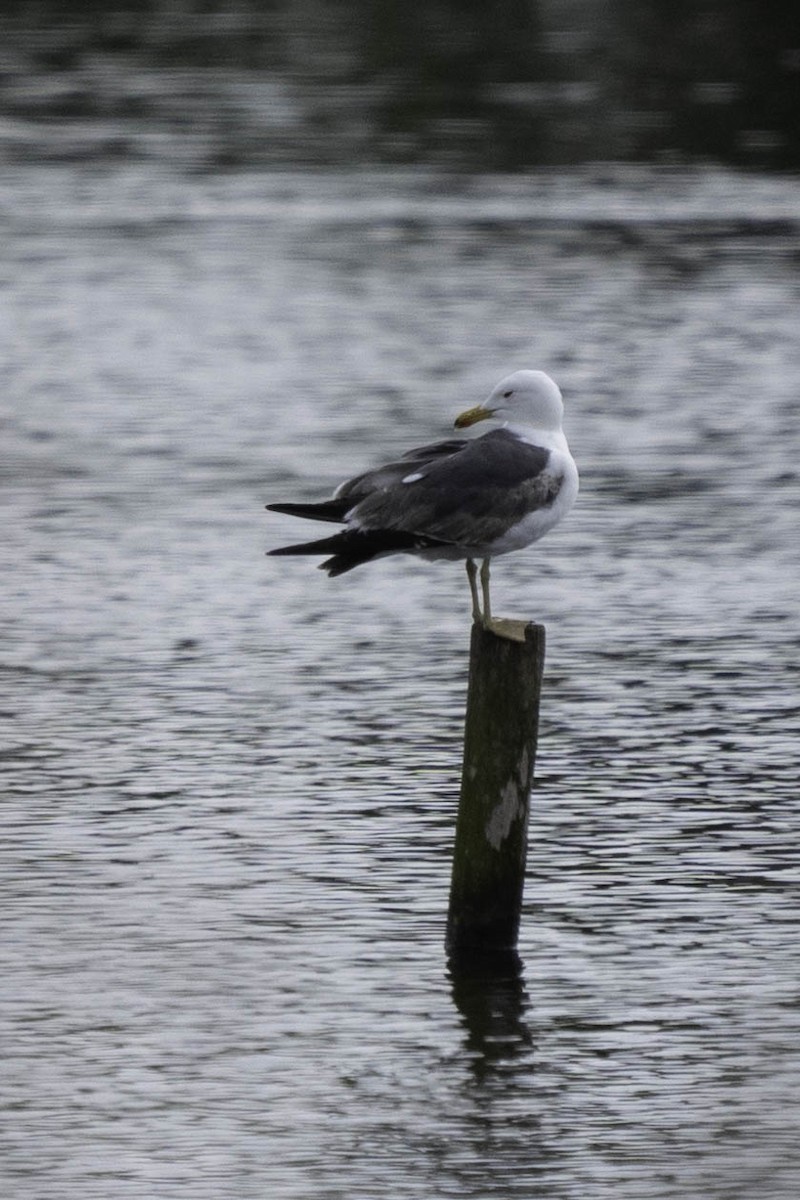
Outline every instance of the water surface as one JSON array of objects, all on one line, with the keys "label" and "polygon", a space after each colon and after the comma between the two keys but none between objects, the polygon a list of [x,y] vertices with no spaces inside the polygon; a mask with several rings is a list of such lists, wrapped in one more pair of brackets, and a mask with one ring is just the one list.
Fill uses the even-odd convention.
[{"label": "water surface", "polygon": [[[14,1200],[253,1196],[280,1200],[463,1197],[790,1200],[799,1188],[798,795],[798,249],[794,184],[727,177],[597,186],[587,179],[437,181],[431,177],[245,176],[217,179],[28,166],[2,183],[5,400],[2,636],[4,820],[4,1196]],[[519,969],[490,980],[450,973],[442,947],[460,759],[470,603],[460,567],[395,559],[331,582],[306,562],[264,559],[264,550],[309,528],[263,511],[267,500],[319,497],[352,471],[447,433],[455,414],[517,366],[543,366],[561,382],[584,489],[570,521],[536,548],[496,563],[496,609],[547,624],[548,656]]]}]

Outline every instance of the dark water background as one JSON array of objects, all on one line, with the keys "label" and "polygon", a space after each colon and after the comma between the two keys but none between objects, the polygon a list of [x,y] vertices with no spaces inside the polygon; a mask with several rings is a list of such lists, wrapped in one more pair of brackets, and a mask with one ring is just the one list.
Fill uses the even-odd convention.
[{"label": "dark water background", "polygon": [[[540,177],[445,178],[431,173],[182,175],[164,166],[18,165],[0,183],[3,319],[2,755],[3,787],[3,1195],[6,1200],[413,1198],[547,1197],[551,1200],[793,1200],[799,1190],[800,1026],[798,859],[799,252],[797,184],[723,173],[577,171]],[[481,399],[505,371],[542,366],[561,382],[584,491],[569,521],[537,548],[497,562],[494,590],[497,611],[545,622],[548,652],[519,976],[489,984],[450,975],[442,946],[459,770],[470,606],[461,568],[395,559],[332,582],[304,562],[264,560],[263,550],[308,528],[262,511],[267,500],[319,497],[353,470],[448,432],[455,412]]]},{"label": "dark water background", "polygon": [[421,164],[458,170],[508,171],[596,161],[720,162],[751,169],[797,170],[800,165],[800,9],[784,3],[720,0],[665,5],[664,0],[517,0],[491,4],[450,0],[414,5],[386,0],[73,0],[4,0],[0,13],[0,161],[94,161],[132,157],[183,162],[214,170],[270,165]]}]

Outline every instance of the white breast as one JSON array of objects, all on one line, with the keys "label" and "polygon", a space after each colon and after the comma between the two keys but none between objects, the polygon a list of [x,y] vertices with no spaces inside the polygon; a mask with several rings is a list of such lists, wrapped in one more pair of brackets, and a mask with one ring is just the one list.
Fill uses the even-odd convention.
[{"label": "white breast", "polygon": [[560,431],[549,436],[551,455],[547,470],[557,476],[562,474],[563,482],[557,496],[551,505],[528,514],[490,547],[485,549],[486,555],[495,556],[518,550],[537,541],[564,519],[574,504],[579,490],[579,472],[563,435]]}]

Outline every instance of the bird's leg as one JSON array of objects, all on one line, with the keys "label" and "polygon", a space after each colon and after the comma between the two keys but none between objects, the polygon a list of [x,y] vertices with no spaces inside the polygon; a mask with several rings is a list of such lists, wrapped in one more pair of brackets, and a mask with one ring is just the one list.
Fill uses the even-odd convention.
[{"label": "bird's leg", "polygon": [[483,560],[480,572],[480,578],[483,597],[483,620],[485,625],[489,626],[492,620],[491,611],[490,590],[489,586],[490,582],[490,560],[488,557]]},{"label": "bird's leg", "polygon": [[466,567],[472,598],[472,610],[473,620],[478,623],[483,623],[483,615],[481,611],[476,582],[478,572],[475,563],[471,558],[466,558]]}]

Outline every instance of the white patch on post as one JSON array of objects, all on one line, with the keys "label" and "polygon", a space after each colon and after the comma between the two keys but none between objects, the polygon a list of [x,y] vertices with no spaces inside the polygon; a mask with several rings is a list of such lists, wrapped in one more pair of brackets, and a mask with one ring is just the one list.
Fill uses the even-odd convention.
[{"label": "white patch on post", "polygon": [[499,850],[503,842],[508,836],[515,821],[524,815],[524,806],[520,801],[519,789],[516,781],[512,779],[504,787],[500,800],[493,810],[485,826],[485,835],[490,844],[495,850]]},{"label": "white patch on post", "polygon": [[518,773],[519,785],[521,790],[527,790],[530,784],[530,764],[528,750],[527,746],[523,746],[518,767]]},{"label": "white patch on post", "polygon": [[508,837],[515,820],[525,819],[526,807],[525,802],[530,785],[530,774],[531,764],[527,747],[523,745],[517,769],[516,778],[512,777],[502,791],[500,800],[493,810],[485,826],[485,835],[490,844],[495,850],[499,850],[504,840]]}]

